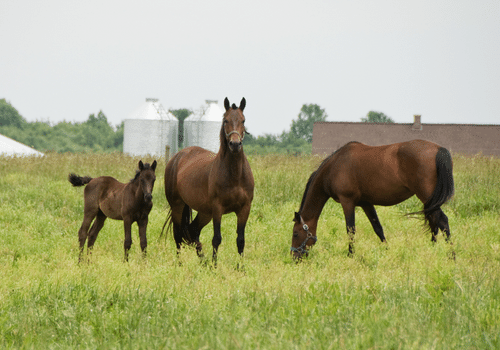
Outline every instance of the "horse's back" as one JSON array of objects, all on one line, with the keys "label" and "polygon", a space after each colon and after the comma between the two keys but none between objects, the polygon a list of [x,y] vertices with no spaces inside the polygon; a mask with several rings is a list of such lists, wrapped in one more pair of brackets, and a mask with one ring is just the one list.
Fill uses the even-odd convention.
[{"label": "horse's back", "polygon": [[85,188],[85,193],[92,193],[97,196],[95,198],[100,198],[108,192],[111,191],[116,191],[116,189],[121,189],[125,185],[114,178],[110,176],[100,176],[102,177],[93,178],[88,184]]},{"label": "horse's back", "polygon": [[413,140],[411,141],[379,146],[370,146],[362,143],[354,142],[347,144],[332,155],[331,167],[333,171],[332,177],[335,192],[346,197],[354,197],[361,201],[365,201],[377,205],[393,205],[399,203],[416,194],[420,197],[427,197],[432,191],[436,182],[436,174],[435,157],[440,146],[432,142],[421,140]]}]

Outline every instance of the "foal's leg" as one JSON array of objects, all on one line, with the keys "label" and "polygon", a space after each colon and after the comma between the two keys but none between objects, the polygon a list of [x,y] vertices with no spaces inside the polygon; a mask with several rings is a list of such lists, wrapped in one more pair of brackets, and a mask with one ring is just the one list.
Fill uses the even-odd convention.
[{"label": "foal's leg", "polygon": [[86,209],[88,210],[84,210],[84,218],[81,226],[78,233],[79,239],[79,262],[83,261],[82,260],[83,251],[85,243],[89,234],[89,228],[92,222],[98,213],[98,211],[93,211]]},{"label": "foal's leg", "polygon": [[346,224],[347,233],[350,239],[349,246],[349,251],[348,255],[351,256],[354,254],[354,247],[355,225],[355,206],[353,202],[348,200],[344,201],[341,200],[341,204],[343,208]]},{"label": "foal's leg", "polygon": [[382,242],[386,242],[385,235],[384,237],[383,229],[378,218],[375,208],[372,204],[367,204],[362,206],[362,210],[363,209],[371,224],[375,232]]},{"label": "foal's leg", "polygon": [[99,211],[91,228],[89,232],[88,233],[88,241],[87,245],[88,251],[91,251],[98,235],[103,226],[106,219],[106,216],[101,212],[103,211]]},{"label": "foal's leg", "polygon": [[137,222],[139,227],[139,233],[141,250],[144,258],[146,257],[147,241],[147,236],[146,234],[148,222],[148,217],[146,216],[146,217],[141,219]]},{"label": "foal's leg", "polygon": [[131,231],[132,220],[128,217],[124,217],[123,219],[124,223],[124,230],[125,234],[124,245],[124,259],[127,263],[128,262],[128,258],[129,252],[130,249],[132,244]]}]

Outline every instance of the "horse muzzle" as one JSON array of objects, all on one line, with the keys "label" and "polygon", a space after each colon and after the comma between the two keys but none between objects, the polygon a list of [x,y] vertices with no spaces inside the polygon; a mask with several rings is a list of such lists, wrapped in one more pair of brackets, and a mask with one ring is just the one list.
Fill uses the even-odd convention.
[{"label": "horse muzzle", "polygon": [[309,253],[307,247],[307,243],[310,239],[314,242],[310,245],[313,246],[317,241],[317,237],[309,234],[300,246],[296,248],[292,246],[290,250],[290,252],[295,260],[299,260],[300,261],[304,256],[307,257]]},{"label": "horse muzzle", "polygon": [[242,142],[244,137],[244,132],[242,137],[238,131],[234,130],[227,134],[226,135],[226,139],[227,139],[230,151],[234,153],[238,153],[241,150],[242,146]]},{"label": "horse muzzle", "polygon": [[236,153],[240,152],[240,151],[242,147],[242,142],[240,141],[229,141],[229,150],[230,148],[231,152]]}]

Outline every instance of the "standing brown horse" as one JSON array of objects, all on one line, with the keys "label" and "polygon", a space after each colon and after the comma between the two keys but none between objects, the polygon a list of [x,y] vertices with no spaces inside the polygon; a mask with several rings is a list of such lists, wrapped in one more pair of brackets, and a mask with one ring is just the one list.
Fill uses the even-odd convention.
[{"label": "standing brown horse", "polygon": [[[220,131],[220,148],[217,154],[196,146],[186,148],[178,152],[168,163],[165,170],[165,194],[170,207],[170,212],[165,225],[173,225],[173,234],[178,250],[183,243],[196,245],[197,253],[201,255],[201,244],[199,240],[200,233],[203,227],[213,220],[214,235],[212,241],[214,262],[216,262],[217,251],[222,239],[221,234],[221,219],[223,214],[234,212],[237,217],[237,246],[239,254],[243,255],[245,243],[245,227],[250,211],[254,188],[254,181],[252,171],[243,151],[242,142],[246,131],[244,126],[245,118],[243,113],[247,101],[243,98],[238,108],[235,104],[230,105],[227,97],[224,102],[225,110]],[[198,212],[196,218],[191,222],[192,208]]]},{"label": "standing brown horse", "polygon": [[[121,183],[112,177],[104,176],[93,179],[87,176],[83,177],[73,174],[69,174],[69,180],[73,186],[83,186],[87,184],[84,191],[84,219],[78,234],[80,247],[79,261],[81,261],[85,242],[88,236],[87,252],[92,249],[99,232],[102,228],[107,217],[117,220],[123,220],[125,233],[124,248],[124,259],[128,262],[128,253],[132,243],[131,232],[131,226],[133,222],[138,222],[141,249],[145,256],[147,243],[146,231],[149,213],[153,205],[152,200],[152,193],[156,177],[155,172],[157,164],[156,160],[150,165],[139,160],[139,168],[134,178],[127,184]],[[95,218],[94,222],[89,230],[90,225]]]},{"label": "standing brown horse", "polygon": [[299,211],[295,213],[291,252],[295,258],[300,258],[317,240],[316,232],[318,219],[327,200],[331,198],[342,205],[345,217],[347,232],[350,238],[349,255],[354,253],[355,216],[355,206],[361,206],[381,241],[385,243],[385,237],[375,209],[374,205],[391,206],[399,203],[415,195],[424,203],[424,209],[418,213],[423,214],[430,227],[432,234],[432,241],[436,242],[436,236],[440,228],[446,235],[447,242],[451,238],[447,217],[440,207],[452,197],[454,192],[454,182],[452,172],[452,159],[448,150],[432,142],[420,140],[375,147],[356,142],[348,143],[326,158],[308,180]]}]

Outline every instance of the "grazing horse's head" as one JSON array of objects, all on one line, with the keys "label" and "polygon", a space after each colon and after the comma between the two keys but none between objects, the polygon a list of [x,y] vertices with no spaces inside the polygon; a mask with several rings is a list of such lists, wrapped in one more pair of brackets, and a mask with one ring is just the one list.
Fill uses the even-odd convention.
[{"label": "grazing horse's head", "polygon": [[291,253],[294,259],[301,259],[303,255],[308,255],[308,248],[315,244],[317,240],[315,233],[316,229],[315,227],[310,227],[305,223],[303,219],[299,213],[295,212],[293,232],[292,240]]},{"label": "grazing horse's head", "polygon": [[138,178],[144,196],[144,200],[148,203],[152,201],[152,193],[155,181],[156,180],[155,171],[157,163],[155,159],[151,165],[148,163],[144,164],[141,159],[138,164],[139,166],[139,170],[137,173],[136,178]]},{"label": "grazing horse's head", "polygon": [[241,151],[242,147],[242,142],[246,132],[244,122],[245,124],[245,117],[243,113],[246,103],[245,97],[244,99],[243,97],[238,108],[233,102],[232,107],[227,97],[226,97],[224,101],[224,105],[226,111],[223,116],[223,123],[221,131],[221,141],[227,144],[229,148],[232,153],[237,153]]}]

